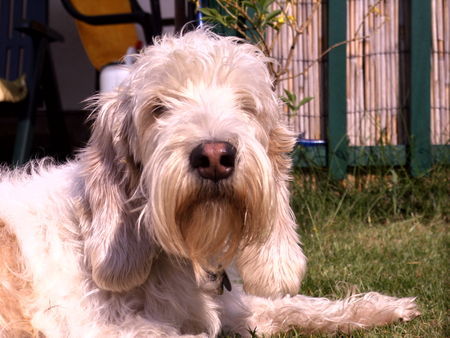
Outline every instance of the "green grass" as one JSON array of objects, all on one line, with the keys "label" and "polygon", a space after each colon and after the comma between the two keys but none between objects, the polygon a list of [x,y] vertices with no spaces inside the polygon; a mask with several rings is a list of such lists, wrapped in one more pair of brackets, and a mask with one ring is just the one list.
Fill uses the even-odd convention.
[{"label": "green grass", "polygon": [[[305,252],[309,259],[308,272],[301,290],[303,294],[336,298],[344,297],[349,291],[365,292],[373,290],[395,296],[416,296],[422,315],[411,322],[395,324],[379,328],[353,333],[352,337],[445,337],[450,335],[448,328],[449,290],[449,236],[448,232],[450,203],[449,168],[439,167],[432,170],[428,176],[417,179],[410,178],[403,169],[386,168],[366,173],[354,172],[345,184],[336,184],[329,180],[324,172],[318,171],[297,173],[293,190],[293,207],[296,213]],[[291,331],[286,337],[296,337],[301,335]]]},{"label": "green grass", "polygon": [[[309,259],[309,269],[301,290],[303,294],[336,298],[344,297],[350,289],[362,292],[374,290],[398,297],[416,296],[423,315],[408,323],[398,323],[388,326],[354,334],[352,336],[377,337],[383,336],[434,337],[445,337],[446,312],[448,308],[448,248],[449,238],[447,230],[449,224],[439,219],[431,220],[425,224],[418,216],[407,220],[384,224],[374,224],[369,226],[364,224],[332,224],[314,231],[302,230],[302,236],[305,252]],[[294,337],[298,335],[289,334]]]},{"label": "green grass", "polygon": [[[422,315],[410,322],[401,322],[386,326],[352,333],[351,337],[449,337],[448,317],[449,301],[449,237],[448,233],[450,202],[449,168],[434,168],[428,176],[417,179],[410,178],[403,169],[381,169],[367,173],[356,172],[344,183],[336,184],[328,179],[326,173],[321,171],[297,172],[294,177],[292,204],[300,227],[299,231],[308,260],[308,271],[300,292],[312,296],[336,298],[345,297],[350,291],[357,292],[378,291],[389,295],[401,297],[416,296]],[[304,337],[294,330],[278,337]]]}]

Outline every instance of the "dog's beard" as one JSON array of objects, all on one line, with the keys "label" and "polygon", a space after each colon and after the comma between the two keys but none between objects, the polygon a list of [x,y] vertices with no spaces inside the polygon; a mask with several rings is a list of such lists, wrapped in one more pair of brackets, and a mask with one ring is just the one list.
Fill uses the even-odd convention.
[{"label": "dog's beard", "polygon": [[221,189],[217,187],[213,187],[212,191],[202,192],[200,190],[196,198],[184,201],[184,203],[179,205],[176,214],[176,221],[179,228],[190,259],[196,262],[205,268],[212,270],[218,266],[226,266],[231,260],[239,246],[242,239],[249,236],[246,221],[246,208],[242,205],[240,200],[231,197],[232,191],[227,194],[220,191]]}]

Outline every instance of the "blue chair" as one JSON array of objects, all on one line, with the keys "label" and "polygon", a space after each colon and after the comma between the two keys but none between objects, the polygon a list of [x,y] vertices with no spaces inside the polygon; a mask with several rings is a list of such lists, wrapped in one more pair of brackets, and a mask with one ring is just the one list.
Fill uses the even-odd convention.
[{"label": "blue chair", "polygon": [[21,164],[29,160],[34,130],[35,118],[38,107],[44,103],[47,114],[48,124],[53,153],[56,157],[65,155],[71,151],[62,110],[56,78],[49,47],[50,42],[63,41],[63,37],[55,31],[48,27],[48,0],[2,0],[0,8],[0,77],[11,81],[17,79],[21,74],[25,74],[28,93],[27,97],[22,101],[17,103],[0,102],[0,111],[13,111],[18,120],[12,160],[13,164]]}]

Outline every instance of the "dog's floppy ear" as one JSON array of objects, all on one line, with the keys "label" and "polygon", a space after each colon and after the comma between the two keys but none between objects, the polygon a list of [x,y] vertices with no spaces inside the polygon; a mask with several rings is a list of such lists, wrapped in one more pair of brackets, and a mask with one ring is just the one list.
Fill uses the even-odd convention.
[{"label": "dog's floppy ear", "polygon": [[123,93],[116,93],[99,96],[95,102],[96,112],[91,138],[88,145],[79,157],[83,172],[81,173],[84,180],[84,200],[87,211],[87,221],[82,226],[84,241],[84,250],[88,264],[91,268],[93,280],[100,288],[113,291],[125,291],[143,283],[148,276],[155,248],[151,246],[148,230],[143,226],[139,226],[139,216],[143,203],[137,189],[140,176],[140,166],[136,155],[130,149],[136,152],[138,147],[135,130],[132,119],[133,104],[132,98]]},{"label": "dog's floppy ear", "polygon": [[295,136],[280,122],[269,133],[270,142],[268,151],[268,155],[272,164],[275,185],[273,197],[273,209],[271,217],[272,225],[272,230],[266,242],[261,245],[252,245],[244,248],[236,261],[239,270],[243,281],[245,291],[259,296],[275,298],[290,294],[297,294],[306,268],[306,259],[299,245],[299,239],[296,230],[297,226],[289,202],[290,195],[288,185],[290,178],[291,160],[289,154],[295,143]]}]

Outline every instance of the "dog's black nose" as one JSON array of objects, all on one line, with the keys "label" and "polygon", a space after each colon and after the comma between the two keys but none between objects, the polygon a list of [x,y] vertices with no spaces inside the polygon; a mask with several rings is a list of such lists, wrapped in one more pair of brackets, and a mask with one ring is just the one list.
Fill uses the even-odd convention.
[{"label": "dog's black nose", "polygon": [[190,155],[190,164],[192,168],[196,169],[201,177],[217,182],[217,181],[228,178],[233,173],[234,169],[236,154],[236,150],[234,146],[227,142],[214,141],[203,143],[194,148]]}]

